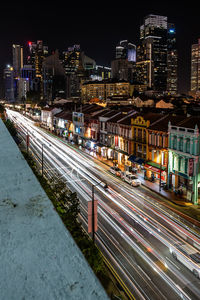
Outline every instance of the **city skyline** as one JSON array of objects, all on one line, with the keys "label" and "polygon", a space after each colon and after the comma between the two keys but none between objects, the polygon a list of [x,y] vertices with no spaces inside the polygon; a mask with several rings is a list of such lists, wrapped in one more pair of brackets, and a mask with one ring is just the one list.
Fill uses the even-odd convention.
[{"label": "city skyline", "polygon": [[179,8],[178,4],[174,4],[169,2],[165,5],[156,3],[150,4],[143,2],[143,6],[137,3],[133,12],[127,9],[116,11],[116,7],[104,9],[105,7],[102,2],[101,7],[95,8],[89,5],[82,8],[82,16],[78,16],[78,12],[81,11],[81,6],[79,9],[71,8],[74,13],[68,13],[59,9],[58,7],[43,7],[39,10],[32,8],[30,12],[26,12],[26,7],[17,6],[16,4],[11,7],[5,4],[2,10],[3,17],[1,19],[1,29],[6,23],[5,29],[2,33],[2,46],[0,49],[0,61],[1,73],[7,63],[11,63],[12,51],[12,43],[25,45],[30,40],[43,40],[50,50],[56,50],[62,51],[74,44],[80,44],[82,49],[87,55],[95,60],[97,64],[110,65],[112,59],[114,59],[115,48],[121,39],[127,39],[131,42],[137,45],[139,40],[139,28],[142,23],[145,16],[149,14],[157,14],[167,16],[169,21],[175,24],[177,34],[178,64],[179,92],[187,92],[190,88],[190,77],[191,47],[193,43],[196,43],[200,35],[196,20],[197,12],[194,6],[190,8],[183,7]]}]

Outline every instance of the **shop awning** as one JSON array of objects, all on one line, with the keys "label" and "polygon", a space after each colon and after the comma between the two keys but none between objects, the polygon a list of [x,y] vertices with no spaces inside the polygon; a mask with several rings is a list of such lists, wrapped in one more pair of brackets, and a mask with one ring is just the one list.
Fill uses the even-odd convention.
[{"label": "shop awning", "polygon": [[140,164],[140,165],[144,164],[144,160],[141,158],[137,157],[133,155],[132,155],[127,159],[130,161],[134,163]]},{"label": "shop awning", "polygon": [[112,150],[116,151],[117,151],[117,152],[127,156],[130,155],[128,153],[120,149],[116,149],[116,148]]},{"label": "shop awning", "polygon": [[154,167],[160,170],[160,167],[163,171],[166,170],[166,167],[162,165],[162,167],[159,163],[151,162],[153,161],[149,161],[145,163],[148,165]]},{"label": "shop awning", "polygon": [[98,142],[97,144],[96,142],[96,146],[99,147],[108,147],[106,145]]},{"label": "shop awning", "polygon": [[165,169],[164,171],[162,167],[161,170],[160,169],[161,168],[157,168],[153,166],[146,163],[144,166],[144,168],[149,170],[155,173],[161,174],[160,173],[160,171],[162,172],[165,171]]}]

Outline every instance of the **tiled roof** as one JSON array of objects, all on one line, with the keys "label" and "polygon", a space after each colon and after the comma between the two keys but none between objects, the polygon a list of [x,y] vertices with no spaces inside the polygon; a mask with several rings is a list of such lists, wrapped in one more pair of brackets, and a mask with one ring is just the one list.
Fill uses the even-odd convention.
[{"label": "tiled roof", "polygon": [[170,121],[172,125],[177,126],[178,126],[179,123],[185,120],[186,116],[182,115],[170,115],[168,114],[163,116],[157,121],[153,122],[152,121],[149,127],[150,130],[161,131],[166,132],[168,131],[168,127],[169,121]]},{"label": "tiled roof", "polygon": [[196,124],[200,130],[200,117],[198,116],[191,116],[184,119],[184,120],[177,125],[176,126],[188,128],[195,129]]},{"label": "tiled roof", "polygon": [[67,111],[63,111],[55,115],[56,118],[59,118],[67,120],[72,120],[72,113]]},{"label": "tiled roof", "polygon": [[127,125],[131,125],[131,121],[132,119],[137,117],[137,115],[140,115],[136,112],[131,113],[133,114],[129,114],[125,116],[117,122],[119,123],[117,124]]}]

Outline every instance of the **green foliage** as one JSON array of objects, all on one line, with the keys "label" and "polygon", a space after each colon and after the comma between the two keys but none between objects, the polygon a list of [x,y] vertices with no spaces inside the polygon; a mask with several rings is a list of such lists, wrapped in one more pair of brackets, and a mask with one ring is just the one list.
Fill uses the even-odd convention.
[{"label": "green foliage", "polygon": [[4,106],[1,104],[0,105],[0,114],[3,114],[5,110]]},{"label": "green foliage", "polygon": [[13,137],[16,137],[17,136],[17,132],[13,122],[8,119],[4,121],[4,123],[6,126],[8,130]]},{"label": "green foliage", "polygon": [[61,218],[66,227],[70,233],[93,270],[97,275],[104,274],[105,268],[102,255],[99,250],[93,242],[89,237],[84,231],[81,224],[78,220],[78,216],[80,212],[80,208],[79,207],[80,203],[76,193],[69,190],[66,185],[66,182],[58,177],[55,177],[48,181],[38,173],[36,164],[33,160],[27,153],[23,151],[22,153],[32,169],[34,173],[37,177],[41,185],[45,191],[47,195],[52,202],[57,212]]}]

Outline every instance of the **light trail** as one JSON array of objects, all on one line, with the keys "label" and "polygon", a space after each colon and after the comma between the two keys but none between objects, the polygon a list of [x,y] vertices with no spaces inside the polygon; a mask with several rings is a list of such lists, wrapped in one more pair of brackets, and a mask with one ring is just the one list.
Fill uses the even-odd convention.
[{"label": "light trail", "polygon": [[[77,184],[77,177],[73,174],[65,174],[66,169],[63,166],[63,162],[67,163],[70,167],[72,169],[83,178],[83,181],[87,181],[90,185],[95,184],[100,181],[99,166],[97,170],[94,162],[89,161],[82,155],[68,147],[63,143],[50,136],[39,129],[35,129],[28,119],[25,127],[23,124],[23,117],[19,125],[20,129],[26,133],[29,131],[29,134],[33,137],[32,142],[34,148],[36,148],[36,152],[41,150],[40,144],[43,143],[46,147],[44,153],[45,160],[50,160],[54,167],[63,177],[68,178],[68,182],[74,187],[85,200],[91,192],[83,183],[79,177],[78,180],[79,184]],[[172,238],[165,232],[160,232],[162,225],[158,228],[155,227],[160,223],[152,218],[150,223],[145,221],[146,216],[143,211],[142,211],[131,202],[115,191],[110,187],[107,192],[100,186],[95,188],[106,198],[117,205],[120,209],[132,218],[136,222],[146,230],[154,234],[155,238],[161,241],[166,245],[166,241],[169,248],[168,238]],[[136,246],[130,243],[129,237],[114,223],[117,229],[121,232],[123,237],[131,245],[134,247]],[[127,231],[132,232],[129,225],[123,220],[123,226]],[[181,276],[180,276],[186,286],[188,282]],[[174,289],[180,292],[179,288],[177,289],[176,283]],[[106,215],[107,220],[110,220],[110,216]],[[134,206],[135,212],[130,208]],[[48,149],[49,143],[51,143],[51,147]],[[140,211],[140,216],[136,211]],[[106,213],[101,211],[101,215]],[[102,200],[98,199],[100,204]],[[57,155],[59,159],[55,159]],[[138,203],[139,199],[135,199]],[[144,259],[143,254],[140,253]],[[147,219],[150,219],[149,215]],[[95,176],[92,172],[96,174]],[[170,242],[176,241],[174,240]],[[157,269],[153,269],[158,271]],[[165,276],[164,279],[166,281]],[[189,299],[189,297],[185,299]],[[144,236],[143,241],[144,243]],[[156,251],[154,250],[157,255]]]}]

